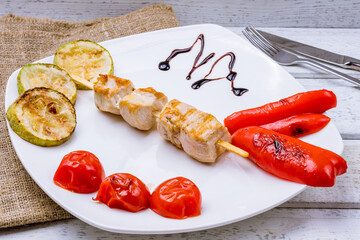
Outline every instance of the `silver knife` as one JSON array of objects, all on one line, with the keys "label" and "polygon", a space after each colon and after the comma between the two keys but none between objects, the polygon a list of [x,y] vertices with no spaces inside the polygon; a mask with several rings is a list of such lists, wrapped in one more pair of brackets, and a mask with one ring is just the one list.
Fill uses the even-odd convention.
[{"label": "silver knife", "polygon": [[265,38],[271,42],[280,46],[288,50],[304,56],[343,68],[355,70],[360,71],[360,60],[350,57],[342,55],[325,50],[311,46],[301,43],[288,39],[275,35],[262,31],[258,30]]}]

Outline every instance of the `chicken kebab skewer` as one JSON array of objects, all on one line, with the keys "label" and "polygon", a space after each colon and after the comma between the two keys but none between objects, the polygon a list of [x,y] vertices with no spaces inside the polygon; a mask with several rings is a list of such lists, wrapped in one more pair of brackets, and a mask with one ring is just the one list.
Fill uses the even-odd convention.
[{"label": "chicken kebab skewer", "polygon": [[201,162],[215,162],[218,156],[226,150],[226,149],[244,157],[248,156],[247,152],[230,144],[231,140],[231,135],[223,125],[212,115],[201,111],[185,103],[183,103],[175,99],[168,102],[167,98],[163,93],[155,91],[152,87],[135,89],[131,81],[113,76],[107,75],[100,75],[97,82],[94,86],[94,98],[95,104],[99,110],[119,115],[132,126],[141,130],[149,130],[157,123],[157,129],[160,135],[165,139],[169,141],[177,147],[184,150],[188,155]]},{"label": "chicken kebab skewer", "polygon": [[[100,94],[96,89],[98,84],[113,86],[117,81],[119,89],[115,88],[109,89],[107,97],[115,96],[109,93],[118,92],[124,95],[119,97],[119,103],[115,102],[114,106],[129,124],[140,129],[149,129],[157,123],[157,129],[160,135],[195,159],[201,162],[215,162],[218,156],[227,149],[251,160],[264,170],[274,175],[291,181],[317,187],[334,186],[336,176],[346,173],[347,163],[341,156],[329,151],[301,141],[297,139],[280,134],[258,127],[249,127],[238,130],[233,136],[233,140],[227,129],[212,115],[198,110],[191,106],[174,99],[167,103],[167,97],[151,88],[133,90],[132,82],[111,76],[102,76],[105,80],[113,79],[108,83],[99,81],[94,88],[95,95]],[[105,111],[109,111],[101,103],[95,102],[99,109]],[[247,152],[230,144],[231,139],[237,145],[247,150]],[[129,94],[124,91],[121,86],[127,86]],[[147,127],[143,128],[145,121]],[[124,80],[127,84],[121,84]],[[96,96],[101,98],[106,96]]]}]

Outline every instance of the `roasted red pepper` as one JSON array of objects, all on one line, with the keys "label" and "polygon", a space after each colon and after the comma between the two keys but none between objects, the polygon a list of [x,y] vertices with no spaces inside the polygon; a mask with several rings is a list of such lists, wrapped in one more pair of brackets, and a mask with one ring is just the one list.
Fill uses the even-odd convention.
[{"label": "roasted red pepper", "polygon": [[300,137],[308,135],[319,131],[325,127],[329,122],[330,118],[324,115],[320,114],[300,114],[268,124],[262,125],[260,127],[280,133],[286,135],[294,137]]},{"label": "roasted red pepper", "polygon": [[336,96],[333,92],[326,90],[318,90],[314,91],[302,92],[276,102],[269,103],[259,107],[236,112],[224,119],[224,124],[232,135],[237,129],[249,126],[258,126],[273,122],[292,116],[305,113],[322,113],[336,106],[337,104]]},{"label": "roasted red pepper", "polygon": [[330,187],[334,185],[336,176],[340,175],[346,172],[347,168],[347,163],[342,157],[332,152],[291,137],[258,127],[253,126],[240,129],[235,132],[232,138],[232,144],[243,149],[249,153],[249,158],[264,170],[272,174],[281,178],[315,187]]}]

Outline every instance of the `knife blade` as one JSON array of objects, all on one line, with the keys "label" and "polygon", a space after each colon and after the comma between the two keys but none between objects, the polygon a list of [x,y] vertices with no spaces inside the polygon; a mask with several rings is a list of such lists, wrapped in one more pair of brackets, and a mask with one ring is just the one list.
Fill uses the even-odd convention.
[{"label": "knife blade", "polygon": [[285,38],[272,34],[262,31],[258,30],[264,37],[272,43],[284,48],[290,51],[309,58],[320,61],[340,67],[347,69],[350,69],[360,71],[360,60],[348,56],[342,55],[325,50],[298,42]]}]

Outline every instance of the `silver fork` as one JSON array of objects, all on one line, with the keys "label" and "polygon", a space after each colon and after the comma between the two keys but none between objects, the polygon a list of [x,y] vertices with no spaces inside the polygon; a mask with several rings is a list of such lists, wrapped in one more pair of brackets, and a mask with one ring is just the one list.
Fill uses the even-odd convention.
[{"label": "silver fork", "polygon": [[305,58],[300,58],[296,55],[280,48],[271,43],[259,33],[256,29],[251,26],[247,26],[244,31],[242,31],[246,38],[254,45],[279,64],[287,66],[301,64],[303,63],[308,64],[333,74],[358,86],[360,86],[360,80],[330,68],[311,59]]}]

